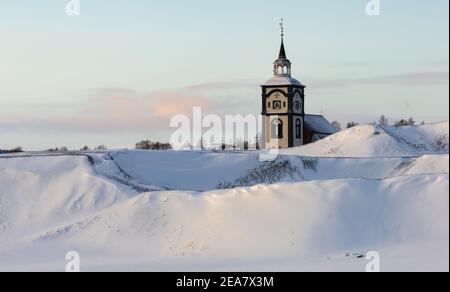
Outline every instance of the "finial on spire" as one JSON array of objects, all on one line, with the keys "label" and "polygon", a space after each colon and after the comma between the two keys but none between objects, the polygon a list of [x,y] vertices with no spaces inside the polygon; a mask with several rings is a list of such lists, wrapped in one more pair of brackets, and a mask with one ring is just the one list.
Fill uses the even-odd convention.
[{"label": "finial on spire", "polygon": [[284,36],[284,18],[281,18],[279,25],[280,25],[281,31],[281,37],[283,40]]},{"label": "finial on spire", "polygon": [[284,45],[284,20],[282,17],[280,21],[281,35],[281,46],[279,55],[279,59],[286,59],[286,53]]}]

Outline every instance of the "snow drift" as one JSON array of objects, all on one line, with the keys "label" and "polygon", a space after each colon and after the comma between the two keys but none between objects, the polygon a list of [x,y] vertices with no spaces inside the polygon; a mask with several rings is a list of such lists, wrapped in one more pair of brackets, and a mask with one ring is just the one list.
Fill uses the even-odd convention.
[{"label": "snow drift", "polygon": [[282,153],[292,155],[340,157],[384,157],[415,156],[423,154],[448,153],[449,149],[449,121],[439,123],[417,126],[402,127],[371,125],[360,125],[343,131],[312,144],[301,147],[286,150],[282,150]]},{"label": "snow drift", "polygon": [[[64,271],[66,252],[74,250],[80,252],[83,271],[224,271],[364,271],[366,261],[358,257],[373,249],[382,255],[382,271],[449,271],[449,209],[448,142],[434,143],[446,127],[442,123],[432,126],[397,129],[384,129],[382,134],[365,135],[378,129],[368,125],[340,133],[323,141],[301,148],[289,150],[296,155],[282,155],[274,162],[260,162],[258,152],[239,153],[115,151],[99,153],[0,155],[0,271]],[[342,141],[341,151],[328,155],[380,156],[385,150],[388,157],[300,157],[299,152],[327,153]]]}]

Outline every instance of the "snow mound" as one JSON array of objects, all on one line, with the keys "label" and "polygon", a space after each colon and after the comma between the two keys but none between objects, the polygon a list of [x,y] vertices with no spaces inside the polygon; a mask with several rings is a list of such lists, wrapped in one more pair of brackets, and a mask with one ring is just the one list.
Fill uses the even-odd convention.
[{"label": "snow mound", "polygon": [[381,181],[350,179],[313,182],[288,183],[200,193],[166,192],[143,194],[117,206],[101,216],[101,224],[95,224],[86,229],[83,234],[76,236],[86,240],[95,239],[106,245],[111,242],[119,242],[128,238],[140,238],[142,246],[135,245],[138,250],[153,241],[151,254],[164,254],[170,257],[185,256],[226,257],[230,256],[260,259],[269,257],[280,258],[296,255],[321,254],[350,250],[420,241],[424,239],[448,240],[449,230],[448,216],[449,212],[448,175],[419,176],[403,177]]},{"label": "snow mound", "polygon": [[258,153],[223,153],[183,151],[121,151],[110,154],[117,165],[141,184],[150,185],[155,185],[166,189],[177,190],[206,190],[215,189],[220,182],[227,180],[231,180],[244,175],[253,169],[263,164],[259,159]]},{"label": "snow mound", "polygon": [[[168,191],[140,194],[107,207],[93,204],[94,209],[84,217],[74,212],[60,219],[42,209],[42,216],[54,224],[45,228],[26,220],[21,224],[31,224],[30,236],[5,245],[4,238],[15,239],[7,232],[0,242],[0,270],[63,270],[63,255],[68,251],[77,250],[82,258],[83,271],[125,270],[129,271],[228,270],[278,271],[325,270],[341,270],[364,271],[366,261],[347,257],[346,254],[363,254],[372,250],[380,251],[383,261],[382,270],[448,270],[449,216],[448,175],[417,175],[383,180],[347,179],[276,184],[198,193],[194,192]],[[42,205],[49,202],[46,194],[39,191],[27,200],[30,205]],[[18,205],[11,205],[12,212],[3,215],[12,222],[17,215]],[[60,192],[61,199],[69,200],[70,193]],[[82,185],[79,177],[73,181]]]},{"label": "snow mound", "polygon": [[95,211],[109,207],[129,197],[122,186],[111,182],[95,174],[89,161],[86,157],[78,156],[62,156],[58,157],[33,157],[0,159],[0,242],[8,241],[12,238],[26,235],[33,231],[53,226],[55,222],[59,222],[79,216],[85,216]]},{"label": "snow mound", "polygon": [[449,149],[449,122],[445,122],[418,126],[399,127],[372,125],[360,125],[343,131],[312,144],[285,150],[281,150],[281,154],[294,155],[335,157],[386,157],[415,156],[424,154],[439,153],[448,153]]},{"label": "snow mound", "polygon": [[[284,182],[291,182],[348,178],[383,179],[399,176],[425,173],[430,174],[449,174],[449,154],[429,155],[414,157],[373,158],[345,158],[323,157],[318,158],[297,156],[281,155],[275,161],[269,162],[260,161],[258,153],[176,152],[144,151],[121,151],[109,153],[110,159],[106,158],[102,155],[95,156],[95,169],[101,175],[115,179],[109,171],[115,167],[108,164],[114,163],[116,167],[125,173],[121,182],[130,181],[129,185],[137,185],[141,187],[136,190],[142,192],[149,190],[178,190],[201,191]],[[109,166],[104,170],[105,159]]]},{"label": "snow mound", "polygon": [[[290,150],[271,162],[259,161],[259,152],[229,153],[200,152],[118,151],[91,153],[0,155],[0,271],[64,271],[64,255],[70,251],[80,252],[83,271],[340,271],[364,271],[367,261],[358,258],[373,249],[381,254],[383,271],[449,271],[449,160],[448,149],[448,122],[420,127],[393,128],[366,125],[347,130],[314,144]],[[301,156],[308,152],[332,157]]]},{"label": "snow mound", "polygon": [[276,160],[272,162],[268,162],[250,171],[244,176],[231,181],[223,182],[218,185],[221,188],[230,188],[246,186],[250,186],[258,184],[270,184],[280,182],[286,182],[339,179],[349,178],[372,179],[386,179],[401,176],[406,176],[418,174],[449,174],[449,154],[441,155],[426,155],[418,157],[378,158],[322,158],[291,156],[281,156]]}]

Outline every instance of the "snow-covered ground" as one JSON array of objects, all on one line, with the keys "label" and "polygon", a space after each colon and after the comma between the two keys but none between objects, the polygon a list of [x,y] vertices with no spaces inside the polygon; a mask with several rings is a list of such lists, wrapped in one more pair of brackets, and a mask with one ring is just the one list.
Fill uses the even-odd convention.
[{"label": "snow-covered ground", "polygon": [[283,153],[293,155],[315,156],[338,157],[384,157],[415,156],[424,154],[449,152],[449,125],[448,121],[420,126],[398,127],[393,126],[363,125],[348,129],[322,140],[317,143],[298,148],[294,148],[282,151]]},{"label": "snow-covered ground", "polygon": [[274,162],[260,162],[258,152],[215,153],[208,152],[111,151],[99,153],[69,153],[62,155],[35,153],[0,155],[0,271],[63,271],[66,263],[65,256],[68,251],[79,251],[82,271],[364,271],[367,261],[361,257],[371,250],[381,253],[381,271],[449,271],[449,186],[448,123],[439,123],[425,126],[400,128],[364,125],[342,132],[312,145],[286,150]]}]

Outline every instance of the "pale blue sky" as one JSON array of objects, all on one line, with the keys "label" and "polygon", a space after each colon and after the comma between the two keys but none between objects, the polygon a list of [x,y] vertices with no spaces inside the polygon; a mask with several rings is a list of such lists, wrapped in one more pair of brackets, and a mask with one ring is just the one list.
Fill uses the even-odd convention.
[{"label": "pale blue sky", "polygon": [[279,1],[239,0],[218,1],[208,0],[171,0],[163,1],[141,0],[120,1],[96,0],[81,0],[81,17],[69,17],[65,15],[66,0],[0,0],[0,149],[20,144],[30,150],[62,145],[77,147],[85,145],[106,144],[111,147],[128,147],[141,138],[169,139],[167,107],[186,112],[192,103],[203,104],[210,112],[229,113],[258,113],[260,109],[260,94],[258,85],[271,77],[272,64],[279,47],[278,18],[285,17],[287,54],[293,63],[293,75],[308,86],[306,105],[309,113],[324,113],[329,120],[371,122],[384,112],[393,120],[411,116],[428,122],[448,119],[449,93],[448,85],[449,49],[449,0],[381,0],[381,16],[369,17],[365,13],[366,0],[283,0]]}]

